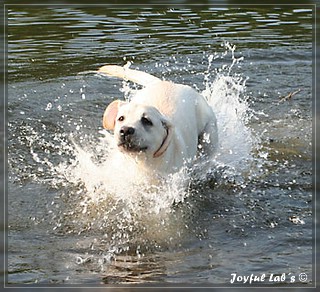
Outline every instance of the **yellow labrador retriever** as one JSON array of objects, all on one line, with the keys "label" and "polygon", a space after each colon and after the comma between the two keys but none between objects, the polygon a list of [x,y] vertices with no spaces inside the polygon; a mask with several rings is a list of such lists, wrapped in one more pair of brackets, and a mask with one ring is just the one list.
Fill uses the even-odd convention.
[{"label": "yellow labrador retriever", "polygon": [[145,170],[162,174],[168,174],[178,171],[183,165],[188,165],[196,158],[208,158],[215,150],[218,139],[216,119],[214,112],[202,95],[198,93],[189,86],[162,80],[147,73],[131,69],[126,66],[104,65],[97,72],[137,83],[145,87],[135,94],[129,102],[118,100],[111,102],[104,112],[103,119],[103,127],[108,130],[113,131],[118,149],[126,155],[133,157]]}]

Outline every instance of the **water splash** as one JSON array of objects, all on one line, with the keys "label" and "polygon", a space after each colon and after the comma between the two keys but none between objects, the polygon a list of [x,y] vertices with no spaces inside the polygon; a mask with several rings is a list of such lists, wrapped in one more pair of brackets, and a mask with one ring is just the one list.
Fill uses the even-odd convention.
[{"label": "water splash", "polygon": [[[190,198],[197,196],[198,192],[192,185],[207,179],[209,175],[218,171],[225,178],[241,177],[250,167],[250,162],[254,160],[252,151],[258,143],[247,124],[251,115],[245,94],[246,78],[233,73],[233,68],[241,62],[243,58],[235,58],[235,48],[226,42],[224,54],[209,55],[207,69],[203,75],[204,89],[202,93],[212,107],[217,116],[219,132],[219,148],[211,161],[195,165],[192,169],[184,168],[155,184],[146,174],[137,169],[135,160],[128,160],[116,151],[112,135],[104,130],[98,133],[99,139],[93,137],[77,140],[74,136],[64,133],[51,139],[50,143],[62,154],[66,154],[69,158],[59,163],[49,161],[47,157],[40,155],[31,142],[30,151],[33,163],[45,166],[49,179],[39,178],[45,183],[60,190],[61,194],[52,200],[48,205],[52,219],[54,232],[65,234],[71,233],[78,234],[99,234],[101,248],[108,254],[132,250],[136,252],[143,249],[173,246],[186,240],[190,234],[193,208]],[[123,83],[121,90],[128,99],[130,92],[136,90],[127,83]],[[215,61],[220,56],[231,61],[216,69]],[[37,142],[45,140],[41,134],[33,133],[32,139]],[[49,112],[52,106],[47,106]]]},{"label": "water splash", "polygon": [[[215,158],[217,165],[226,166],[230,171],[232,168],[235,173],[240,173],[248,169],[253,158],[252,152],[258,144],[257,136],[256,138],[247,124],[254,113],[250,110],[246,94],[246,81],[248,80],[239,74],[232,74],[232,68],[242,61],[244,57],[236,58],[234,54],[235,48],[228,43],[225,44],[227,50],[224,54],[231,53],[231,65],[223,65],[223,67],[213,71],[215,75],[213,82],[210,77],[212,74],[209,70],[205,77],[205,88],[201,94],[206,98],[216,114],[219,132],[219,148]],[[215,56],[211,55],[208,57],[209,63],[208,68],[211,68]]]}]

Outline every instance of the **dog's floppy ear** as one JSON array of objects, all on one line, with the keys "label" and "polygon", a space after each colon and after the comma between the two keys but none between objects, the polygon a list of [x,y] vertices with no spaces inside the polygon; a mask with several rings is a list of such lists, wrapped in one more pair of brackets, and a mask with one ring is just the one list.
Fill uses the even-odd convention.
[{"label": "dog's floppy ear", "polygon": [[167,149],[171,141],[171,140],[173,133],[173,125],[167,120],[163,120],[162,123],[167,132],[167,133],[160,147],[153,155],[154,158],[161,156]]},{"label": "dog's floppy ear", "polygon": [[103,116],[103,127],[108,130],[114,130],[116,119],[118,112],[119,107],[123,104],[126,103],[120,100],[116,100],[112,102],[111,102],[106,109]]}]

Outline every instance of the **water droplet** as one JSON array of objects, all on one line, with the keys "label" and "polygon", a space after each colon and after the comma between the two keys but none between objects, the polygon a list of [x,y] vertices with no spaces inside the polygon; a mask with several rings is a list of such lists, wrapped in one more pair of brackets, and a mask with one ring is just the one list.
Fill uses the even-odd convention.
[{"label": "water droplet", "polygon": [[53,103],[49,102],[46,107],[45,110],[47,111],[51,110],[52,106],[52,104]]},{"label": "water droplet", "polygon": [[79,255],[76,259],[76,263],[79,265],[84,263],[84,259],[82,259]]}]

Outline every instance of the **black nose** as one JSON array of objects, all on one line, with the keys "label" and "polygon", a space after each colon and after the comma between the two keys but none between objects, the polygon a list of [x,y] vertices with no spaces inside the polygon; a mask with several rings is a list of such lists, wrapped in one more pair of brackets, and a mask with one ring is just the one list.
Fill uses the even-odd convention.
[{"label": "black nose", "polygon": [[123,126],[120,130],[120,135],[125,137],[128,136],[133,135],[135,131],[136,130],[132,127]]}]

